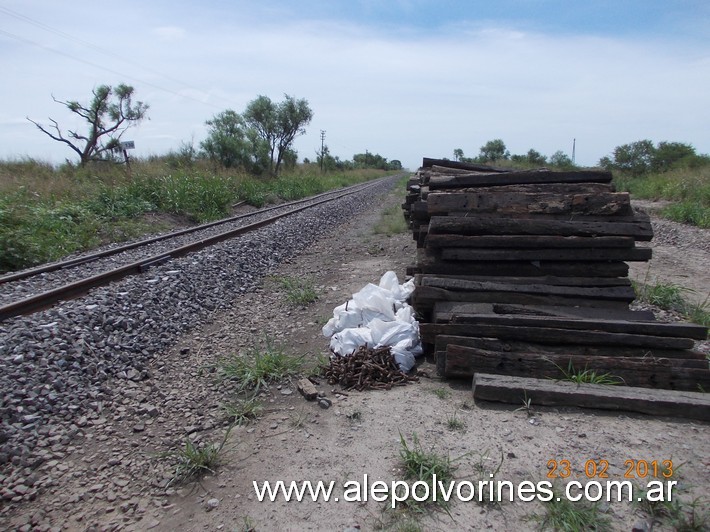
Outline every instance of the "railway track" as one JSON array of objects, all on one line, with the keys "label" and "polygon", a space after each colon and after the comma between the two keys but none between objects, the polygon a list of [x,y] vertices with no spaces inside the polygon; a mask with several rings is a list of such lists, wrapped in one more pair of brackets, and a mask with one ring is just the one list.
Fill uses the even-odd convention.
[{"label": "railway track", "polygon": [[142,273],[154,266],[199,250],[217,243],[246,234],[288,216],[328,202],[361,192],[377,185],[382,180],[378,180],[323,193],[315,196],[283,204],[150,238],[30,269],[0,276],[0,322],[16,316],[25,315],[47,308],[60,301],[79,297],[93,288],[111,283],[128,276]]}]

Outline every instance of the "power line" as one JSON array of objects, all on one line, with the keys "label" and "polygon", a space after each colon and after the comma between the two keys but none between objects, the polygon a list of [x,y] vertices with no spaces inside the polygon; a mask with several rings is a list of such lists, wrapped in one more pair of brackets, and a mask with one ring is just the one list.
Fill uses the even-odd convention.
[{"label": "power line", "polygon": [[[1,12],[67,39],[74,41],[108,56],[113,57],[158,76],[182,85],[187,88],[200,92],[204,91],[187,83],[128,59],[112,51],[72,35],[32,18],[0,5]],[[17,35],[1,30],[3,34],[23,42],[34,45],[83,63],[105,70],[114,74],[129,78],[157,89],[219,109],[220,107],[197,99],[140,79],[134,76],[130,76],[66,53]],[[232,106],[233,102],[220,98]]]},{"label": "power line", "polygon": [[24,43],[36,46],[87,65],[104,70],[113,74],[136,81],[143,84],[168,93],[184,98],[190,99],[199,103],[205,105],[218,109],[222,108],[210,103],[202,101],[198,99],[155,84],[117,71],[96,63],[74,56],[73,55],[11,33],[4,30],[0,29],[0,33]]}]

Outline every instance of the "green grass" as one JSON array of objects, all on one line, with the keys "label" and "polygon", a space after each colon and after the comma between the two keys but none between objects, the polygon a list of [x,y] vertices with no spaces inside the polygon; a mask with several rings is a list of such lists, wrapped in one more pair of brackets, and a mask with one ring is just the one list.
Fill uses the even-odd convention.
[{"label": "green grass", "polygon": [[[433,480],[436,474],[436,481],[446,486],[453,480],[456,467],[453,460],[447,455],[439,454],[433,451],[424,451],[415,433],[412,437],[411,446],[400,433],[400,460],[404,470],[404,475],[406,479],[425,482],[429,485],[430,499],[421,503],[410,497],[405,503],[408,508],[417,511],[423,510],[423,506],[430,502],[434,504],[433,495],[435,487]],[[435,504],[443,508],[448,507],[448,502],[438,497]]]},{"label": "green grass", "polygon": [[440,387],[433,390],[432,393],[438,397],[440,399],[445,399],[449,397],[451,393],[449,389],[441,387]]},{"label": "green grass", "polygon": [[186,223],[201,223],[229,216],[233,204],[243,200],[259,208],[269,202],[293,200],[383,176],[383,171],[361,170],[322,175],[308,166],[299,167],[277,178],[255,178],[236,171],[217,168],[205,161],[199,160],[186,164],[176,164],[175,159],[167,156],[133,161],[130,173],[126,167],[107,163],[98,163],[80,167],[69,164],[55,166],[32,159],[0,161],[0,273],[24,268],[59,259],[74,252],[88,250],[109,242],[115,242],[167,229],[166,224],[154,225],[152,214],[171,214],[184,219]]},{"label": "green grass", "polygon": [[675,169],[667,172],[637,177],[632,177],[615,174],[614,181],[618,190],[630,192],[635,199],[666,200],[674,202],[661,210],[661,215],[677,222],[690,224],[705,228],[710,227],[710,166],[702,166],[698,168]]},{"label": "green grass", "polygon": [[624,380],[609,373],[598,373],[597,371],[588,369],[586,367],[583,369],[575,369],[570,359],[567,369],[562,368],[556,364],[554,365],[563,373],[563,377],[561,380],[572,382],[579,384],[585,383],[607,385],[622,385]]},{"label": "green grass", "polygon": [[455,412],[446,418],[446,425],[449,430],[454,431],[463,431],[465,428],[465,424],[462,420],[458,418],[456,412]]},{"label": "green grass", "polygon": [[575,502],[570,501],[556,492],[551,500],[544,503],[545,515],[533,515],[534,519],[539,522],[540,529],[568,532],[575,532],[593,530],[607,530],[611,524],[610,518],[602,512],[598,504],[591,504],[583,501]]},{"label": "green grass", "polygon": [[231,403],[225,404],[223,408],[230,423],[239,426],[245,425],[258,418],[258,417],[263,409],[261,402],[255,397],[251,397],[249,398],[241,399]]},{"label": "green grass", "polygon": [[707,509],[710,503],[707,499],[696,498],[688,502],[675,493],[672,501],[650,501],[646,498],[647,493],[645,489],[637,485],[634,490],[634,505],[656,524],[660,524],[669,529],[680,531],[704,531],[710,529],[710,513]]},{"label": "green grass", "polygon": [[100,241],[101,218],[81,204],[63,203],[47,204],[22,201],[22,195],[0,199],[0,271],[9,271],[22,268],[36,264],[55,260],[63,256],[98,245]]},{"label": "green grass", "polygon": [[693,293],[693,290],[685,288],[677,284],[658,280],[652,283],[646,282],[632,282],[638,300],[654,305],[662,309],[677,312],[692,322],[706,327],[710,327],[710,306],[709,302],[710,294],[705,299],[702,303],[696,303],[689,301],[686,294]]},{"label": "green grass", "polygon": [[386,208],[383,212],[380,219],[373,229],[373,234],[382,234],[388,236],[392,236],[398,234],[409,232],[408,224],[403,215],[401,207],[397,205]]},{"label": "green grass", "polygon": [[287,301],[291,304],[297,306],[305,306],[317,300],[318,294],[313,281],[309,279],[298,278],[286,276],[278,276],[273,278],[279,286],[285,292]]},{"label": "green grass", "polygon": [[253,390],[256,395],[262,388],[267,388],[270,384],[283,381],[299,373],[303,366],[303,358],[287,355],[282,347],[275,346],[268,341],[266,346],[260,349],[255,347],[249,349],[245,355],[236,354],[219,362],[219,372],[225,378],[236,382],[240,391]]},{"label": "green grass", "polygon": [[214,474],[216,469],[220,463],[221,457],[221,453],[228,439],[231,429],[226,432],[221,444],[217,445],[213,443],[202,445],[196,444],[188,439],[184,447],[178,450],[164,454],[163,456],[172,459],[175,463],[175,469],[171,484],[180,483],[196,480],[209,473]]}]

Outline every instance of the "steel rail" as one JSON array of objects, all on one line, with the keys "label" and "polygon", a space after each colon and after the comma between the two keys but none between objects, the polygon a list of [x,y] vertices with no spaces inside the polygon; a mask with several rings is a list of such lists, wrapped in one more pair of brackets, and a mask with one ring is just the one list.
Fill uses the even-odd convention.
[{"label": "steel rail", "polygon": [[[248,213],[222,219],[196,226],[126,244],[109,249],[84,255],[71,259],[46,264],[33,268],[7,274],[0,276],[0,284],[24,279],[44,273],[65,269],[97,260],[109,256],[133,249],[195,232],[275,210],[305,203],[323,197],[359,187],[366,187],[369,183],[360,183],[340,189],[324,192],[317,195],[261,209]],[[245,203],[241,202],[235,205]]]},{"label": "steel rail", "polygon": [[[329,202],[366,190],[380,183],[380,179],[375,182],[370,182],[363,186],[357,185],[357,190],[347,189],[340,189],[340,194],[268,218],[254,223],[227,231],[140,260],[57,288],[0,307],[0,322],[16,316],[30,314],[48,308],[58,301],[73,299],[85,294],[93,288],[104,285],[131,275],[144,272],[152,265],[164,262],[173,258],[182,256],[228,239],[248,233],[288,216],[303,211],[321,204]],[[325,194],[312,197],[318,198]]]}]

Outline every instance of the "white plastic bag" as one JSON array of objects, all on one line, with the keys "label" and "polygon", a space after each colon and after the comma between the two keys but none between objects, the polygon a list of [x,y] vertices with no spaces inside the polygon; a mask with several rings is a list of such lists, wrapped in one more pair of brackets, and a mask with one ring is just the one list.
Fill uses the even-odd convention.
[{"label": "white plastic bag", "polygon": [[423,353],[419,337],[419,323],[415,320],[413,308],[407,304],[406,300],[415,288],[413,279],[400,285],[395,272],[389,271],[382,276],[378,286],[370,283],[354,295],[349,302],[334,308],[333,316],[322,329],[324,336],[331,338],[330,347],[332,352],[340,356],[349,356],[360,346],[380,347],[389,346],[401,370],[407,372],[415,365],[415,357]]}]

